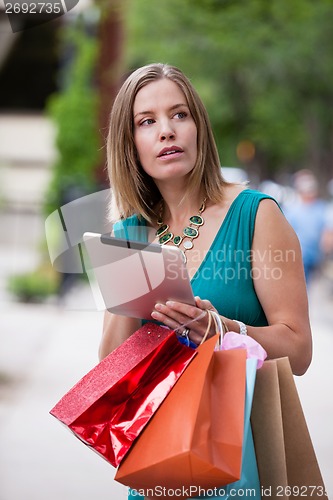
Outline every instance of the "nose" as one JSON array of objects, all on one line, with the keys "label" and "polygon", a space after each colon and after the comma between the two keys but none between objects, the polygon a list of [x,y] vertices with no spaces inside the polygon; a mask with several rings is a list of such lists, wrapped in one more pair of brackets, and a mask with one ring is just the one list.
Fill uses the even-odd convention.
[{"label": "nose", "polygon": [[173,140],[175,137],[175,133],[170,123],[168,122],[164,122],[161,128],[160,133],[160,140],[162,141],[169,140]]}]

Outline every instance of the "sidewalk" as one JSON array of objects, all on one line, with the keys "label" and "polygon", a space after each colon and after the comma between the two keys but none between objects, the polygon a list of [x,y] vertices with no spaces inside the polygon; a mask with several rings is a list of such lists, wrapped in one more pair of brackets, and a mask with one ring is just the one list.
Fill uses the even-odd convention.
[{"label": "sidewalk", "polygon": [[2,231],[0,237],[0,441],[0,500],[122,500],[127,497],[126,488],[113,481],[115,471],[109,464],[82,444],[48,412],[57,401],[91,368],[98,362],[97,352],[102,326],[102,314],[94,311],[91,297],[88,290],[77,290],[77,296],[72,296],[67,306],[27,304],[15,303],[5,290],[6,276],[35,269],[39,262],[39,246],[45,237],[44,220],[40,213],[42,200],[50,178],[51,169],[56,153],[54,146],[54,126],[44,115],[10,115],[0,114],[0,196],[2,203],[0,209],[0,224]]},{"label": "sidewalk", "polygon": [[105,461],[86,447],[53,417],[48,412],[69,388],[97,363],[97,351],[102,325],[102,314],[94,311],[71,311],[54,306],[24,305],[8,303],[1,309],[1,342],[0,367],[9,375],[11,383],[0,393],[0,437],[1,441],[0,462],[0,500],[7,500],[91,500],[95,498],[102,500],[122,500],[127,498],[126,488],[113,481],[115,470]]},{"label": "sidewalk", "polygon": [[[105,461],[86,447],[56,420],[48,412],[66,391],[97,363],[97,352],[102,326],[102,313],[94,311],[89,289],[81,288],[73,292],[67,301],[67,306],[16,304],[4,296],[0,306],[0,370],[8,375],[10,380],[0,393],[0,500],[125,500],[126,489],[114,481],[114,469]],[[311,311],[315,350],[313,364],[305,376],[296,380],[305,414],[329,495],[333,499],[332,457],[333,441],[332,417],[333,405],[329,368],[332,363],[333,341],[331,304],[323,284],[317,283],[311,293]]]},{"label": "sidewalk", "polygon": [[322,279],[314,283],[309,292],[310,314],[313,338],[313,360],[308,370],[303,377],[294,377],[311,437],[324,480],[329,500],[333,498],[333,477],[332,473],[333,455],[333,429],[332,425],[333,409],[333,396],[330,371],[332,364],[333,342],[333,314],[332,309],[333,303],[332,284]]}]

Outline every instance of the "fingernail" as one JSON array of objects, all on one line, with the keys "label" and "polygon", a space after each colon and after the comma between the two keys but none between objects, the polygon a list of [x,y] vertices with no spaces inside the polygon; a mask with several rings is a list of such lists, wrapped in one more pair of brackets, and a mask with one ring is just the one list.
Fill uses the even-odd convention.
[{"label": "fingernail", "polygon": [[160,303],[156,303],[158,304],[155,304],[155,309],[160,310],[161,310],[162,305]]},{"label": "fingernail", "polygon": [[156,319],[158,317],[158,313],[154,311],[151,313],[151,316]]},{"label": "fingernail", "polygon": [[174,306],[174,302],[172,301],[167,301],[166,304],[168,307],[173,307]]}]

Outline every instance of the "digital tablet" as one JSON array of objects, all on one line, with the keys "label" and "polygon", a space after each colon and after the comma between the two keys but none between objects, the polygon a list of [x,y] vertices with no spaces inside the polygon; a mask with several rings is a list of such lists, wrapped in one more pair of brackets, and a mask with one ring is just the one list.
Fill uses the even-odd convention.
[{"label": "digital tablet", "polygon": [[144,243],[117,238],[112,236],[89,232],[84,234],[83,238],[88,258],[85,263],[86,270],[90,281],[96,280],[105,308],[115,314],[145,319],[152,319],[151,314],[157,302],[164,303],[168,300],[180,301],[194,306],[195,301],[188,274],[181,251],[178,247],[162,246],[158,244]]}]

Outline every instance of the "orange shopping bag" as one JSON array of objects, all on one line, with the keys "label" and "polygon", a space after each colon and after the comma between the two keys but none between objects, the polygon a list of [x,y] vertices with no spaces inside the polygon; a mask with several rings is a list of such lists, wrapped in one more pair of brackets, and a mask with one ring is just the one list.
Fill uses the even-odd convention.
[{"label": "orange shopping bag", "polygon": [[216,336],[197,347],[198,354],[187,368],[144,430],[134,443],[128,454],[124,459],[117,471],[115,479],[132,488],[141,491],[156,487],[177,488],[189,488],[193,486],[205,488],[218,487],[238,480],[241,476],[244,417],[246,370],[246,349],[237,349],[228,351],[214,350],[217,340]]}]

